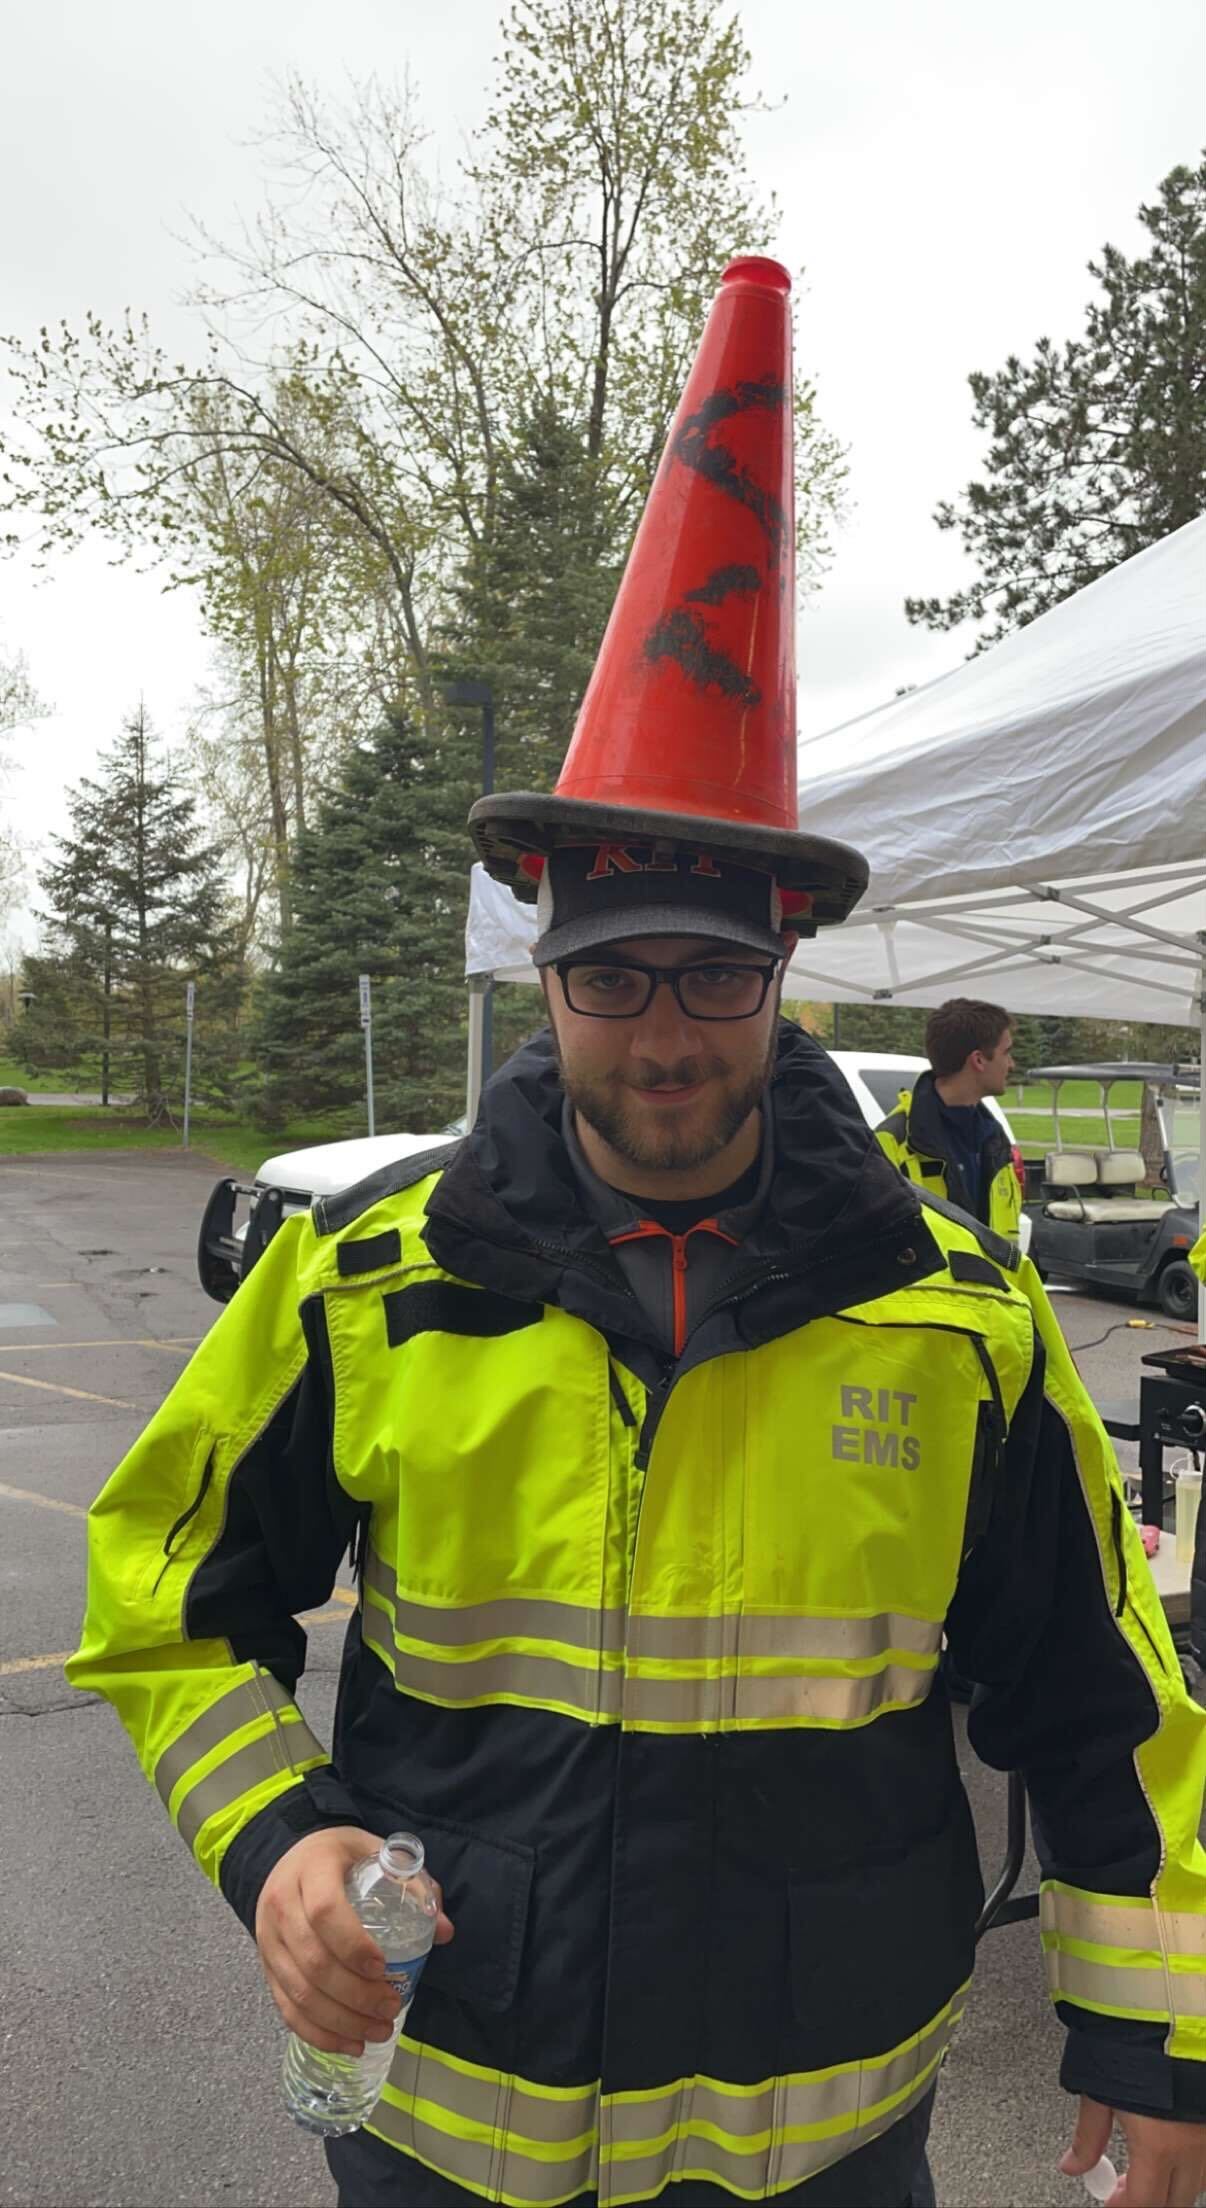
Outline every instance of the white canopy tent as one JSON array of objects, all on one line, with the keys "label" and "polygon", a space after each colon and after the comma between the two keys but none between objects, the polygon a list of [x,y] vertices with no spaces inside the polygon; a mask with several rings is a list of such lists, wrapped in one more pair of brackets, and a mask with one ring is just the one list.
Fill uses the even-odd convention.
[{"label": "white canopy tent", "polygon": [[[800,745],[800,827],[853,843],[871,859],[871,886],[849,921],[799,944],[788,971],[787,992],[828,1001],[936,1004],[953,994],[989,995],[1015,1010],[1197,1025],[1206,1042],[1206,522],[1205,516],[1156,544],[976,659],[888,705]],[[471,982],[470,1105],[475,1110],[480,1077],[480,993],[487,979],[536,982],[529,955],[535,915],[477,867],[473,871],[465,969]]]}]

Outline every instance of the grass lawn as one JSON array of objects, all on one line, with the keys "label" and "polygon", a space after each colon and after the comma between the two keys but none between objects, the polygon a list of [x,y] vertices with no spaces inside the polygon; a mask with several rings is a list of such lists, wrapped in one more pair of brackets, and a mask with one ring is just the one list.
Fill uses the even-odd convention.
[{"label": "grass lawn", "polygon": [[51,1093],[99,1092],[99,1078],[87,1075],[82,1075],[69,1069],[65,1071],[45,1070],[31,1075],[17,1060],[0,1055],[0,1087],[15,1086],[26,1092]]},{"label": "grass lawn", "polygon": [[[1024,1149],[1035,1147],[1049,1149],[1055,1147],[1055,1127],[1049,1116],[1009,1108],[1007,1100],[1003,1100],[1015,1138]],[[1105,1121],[1101,1118],[1072,1119],[1061,1117],[1061,1141],[1065,1148],[1105,1149],[1108,1145]],[[1137,1149],[1139,1140],[1139,1123],[1137,1118],[1113,1120],[1113,1147]]]},{"label": "grass lawn", "polygon": [[[1091,1107],[1100,1111],[1103,1093],[1099,1083],[1091,1081],[1069,1081],[1061,1084],[1059,1091],[1061,1110],[1065,1107]],[[1019,1104],[1017,1086],[1012,1086],[1002,1101],[1009,1110],[1031,1108],[1049,1111],[1054,1090],[1052,1083],[1044,1081],[1024,1084],[1023,1102]],[[1142,1101],[1141,1086],[1138,1082],[1118,1082],[1110,1088],[1111,1114],[1126,1111],[1138,1113]]]},{"label": "grass lawn", "polygon": [[[0,1158],[27,1155],[113,1150],[179,1151],[182,1147],[179,1127],[149,1128],[121,1110],[79,1110],[58,1106],[0,1107]],[[296,1124],[269,1132],[243,1122],[197,1112],[190,1119],[190,1149],[249,1177],[270,1155],[340,1138],[332,1129]]]}]

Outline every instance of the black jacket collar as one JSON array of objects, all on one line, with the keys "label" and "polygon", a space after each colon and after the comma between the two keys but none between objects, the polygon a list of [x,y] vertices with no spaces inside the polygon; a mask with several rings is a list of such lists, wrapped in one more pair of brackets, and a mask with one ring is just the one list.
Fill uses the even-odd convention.
[{"label": "black jacket collar", "polygon": [[[746,1340],[769,1339],[806,1318],[884,1292],[937,1269],[942,1260],[912,1188],[886,1161],[840,1073],[820,1046],[791,1023],[781,1022],[768,1102],[773,1121],[774,1169],[769,1197],[744,1248],[748,1259],[726,1300]],[[435,1261],[464,1279],[566,1308],[609,1334],[647,1339],[648,1325],[602,1232],[587,1212],[562,1136],[562,1093],[551,1036],[545,1031],[521,1049],[487,1085],[474,1129],[453,1157],[428,1201],[426,1239]]]},{"label": "black jacket collar", "polygon": [[[907,1116],[907,1140],[910,1148],[918,1154],[937,1159],[958,1171],[957,1162],[952,1156],[942,1118],[941,1105],[932,1071],[919,1074],[912,1093]],[[982,1145],[986,1184],[1009,1158],[1009,1142],[999,1122],[985,1106],[985,1115],[989,1123]],[[962,1174],[958,1180],[962,1188]]]}]

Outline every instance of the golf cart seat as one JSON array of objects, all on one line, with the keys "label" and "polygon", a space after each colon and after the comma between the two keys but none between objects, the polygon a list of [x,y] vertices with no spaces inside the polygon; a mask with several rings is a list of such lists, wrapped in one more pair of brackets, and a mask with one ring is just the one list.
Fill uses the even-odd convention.
[{"label": "golf cart seat", "polygon": [[[1092,1153],[1070,1152],[1049,1153],[1044,1170],[1049,1185],[1077,1190],[1076,1194],[1048,1202],[1044,1207],[1050,1217],[1091,1225],[1152,1220],[1154,1214],[1151,1201],[1133,1195],[1134,1187],[1145,1178],[1145,1162],[1139,1151],[1103,1150]],[[1128,1188],[1132,1194],[1087,1197],[1079,1191],[1100,1187],[1107,1190]]]}]

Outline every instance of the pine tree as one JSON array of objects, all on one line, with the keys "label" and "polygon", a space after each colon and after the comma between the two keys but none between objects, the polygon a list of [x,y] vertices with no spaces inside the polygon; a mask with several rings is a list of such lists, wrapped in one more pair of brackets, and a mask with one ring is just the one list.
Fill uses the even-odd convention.
[{"label": "pine tree", "polygon": [[463,944],[471,850],[464,823],[473,795],[469,749],[454,737],[423,743],[405,716],[396,713],[346,755],[337,781],[296,843],[292,924],[257,998],[256,1050],[264,1078],[263,1110],[277,1125],[293,1114],[332,1113],[360,1132],[364,1127],[365,1071],[357,982],[363,972],[372,980],[375,1115],[378,1128],[436,1132],[463,1107],[466,1015]]},{"label": "pine tree", "polygon": [[1201,513],[1206,501],[1206,170],[1206,160],[1195,169],[1178,165],[1162,182],[1156,204],[1138,209],[1151,238],[1150,252],[1132,261],[1110,244],[1089,268],[1102,290],[1087,310],[1084,334],[1060,347],[1041,337],[1029,363],[1013,355],[995,375],[971,375],[975,427],[991,432],[985,479],[970,483],[959,500],[941,504],[934,515],[941,530],[956,530],[981,572],[972,586],[950,597],[905,600],[909,621],[945,631],[969,619],[993,623],[976,641],[989,645]]},{"label": "pine tree", "polygon": [[82,779],[68,800],[73,833],[54,839],[59,854],[38,877],[49,908],[43,914],[43,953],[27,962],[27,981],[35,996],[21,1037],[28,1064],[82,1064],[132,1090],[152,1123],[164,1118],[183,1091],[186,983],[198,985],[193,1070],[195,1095],[226,1098],[230,1091],[242,979],[232,951],[219,853],[201,839],[195,799],[182,785],[176,763],[160,749],[141,702],[110,751],[101,755],[99,780]]},{"label": "pine tree", "polygon": [[465,673],[488,683],[494,696],[497,734],[496,781],[504,788],[550,789],[558,775],[612,604],[627,540],[627,523],[611,518],[599,470],[588,454],[585,423],[576,423],[548,392],[537,395],[523,415],[515,441],[501,461],[494,532],[475,547],[466,565],[448,635],[447,670],[454,678]]}]

